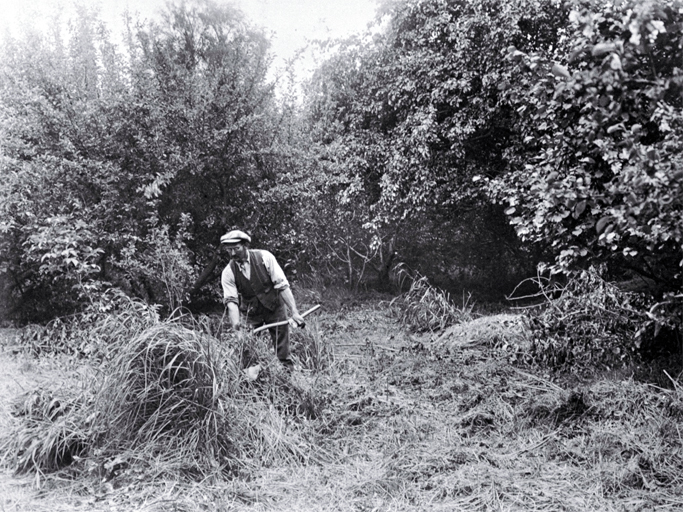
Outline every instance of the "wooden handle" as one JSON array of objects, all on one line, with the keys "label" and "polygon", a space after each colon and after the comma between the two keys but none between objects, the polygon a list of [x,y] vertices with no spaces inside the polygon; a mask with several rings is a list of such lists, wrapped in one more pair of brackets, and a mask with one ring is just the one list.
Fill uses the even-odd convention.
[{"label": "wooden handle", "polygon": [[[253,330],[254,334],[270,328],[284,325],[289,323],[289,319],[269,324],[264,325]],[[322,305],[317,305],[302,313],[301,317],[305,317],[309,314],[314,312],[319,309]]]}]

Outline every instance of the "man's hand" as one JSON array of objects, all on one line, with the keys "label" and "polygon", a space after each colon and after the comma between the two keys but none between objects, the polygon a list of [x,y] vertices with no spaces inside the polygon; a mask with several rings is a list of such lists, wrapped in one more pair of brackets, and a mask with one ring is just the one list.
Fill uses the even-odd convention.
[{"label": "man's hand", "polygon": [[302,316],[297,312],[298,313],[293,313],[291,319],[290,317],[289,322],[290,326],[294,328],[299,327],[303,327],[305,324],[305,320],[303,316]]}]

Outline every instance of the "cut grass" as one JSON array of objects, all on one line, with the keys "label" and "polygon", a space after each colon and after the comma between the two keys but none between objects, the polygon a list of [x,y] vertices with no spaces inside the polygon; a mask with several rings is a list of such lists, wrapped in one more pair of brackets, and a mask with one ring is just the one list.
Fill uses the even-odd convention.
[{"label": "cut grass", "polygon": [[[375,307],[321,315],[317,341],[330,349],[330,363],[321,370],[300,369],[290,381],[284,380],[266,337],[243,341],[253,347],[264,369],[255,383],[238,376],[225,401],[225,417],[233,419],[234,471],[227,476],[220,468],[192,474],[183,458],[197,459],[197,454],[142,451],[134,446],[99,459],[113,469],[118,456],[120,467],[106,483],[94,468],[90,479],[86,470],[66,484],[63,469],[43,482],[53,489],[71,486],[73,498],[85,503],[93,494],[111,502],[107,507],[128,510],[240,511],[273,510],[490,511],[569,511],[680,510],[683,492],[683,438],[680,423],[683,412],[680,385],[666,391],[616,373],[582,380],[543,373],[538,368],[509,363],[511,353],[506,347],[524,339],[520,324],[513,318],[495,317],[473,323],[442,338],[408,335],[391,323],[390,311]],[[238,361],[239,341],[226,336],[219,341],[228,360]],[[315,415],[304,414],[292,408],[306,395],[313,401]],[[194,464],[202,465],[211,460],[207,456]],[[454,340],[469,337],[466,344]]]},{"label": "cut grass", "polygon": [[[155,460],[167,476],[201,479],[232,476],[254,464],[266,464],[310,458],[299,439],[288,431],[286,417],[313,418],[319,413],[320,400],[314,387],[296,384],[273,356],[265,342],[248,335],[231,335],[220,341],[199,329],[190,329],[178,322],[158,322],[130,339],[113,339],[95,373],[75,386],[61,390],[38,390],[24,395],[16,408],[17,420],[10,432],[2,438],[3,462],[18,472],[54,473],[61,469],[72,478],[95,472],[97,477],[111,479],[127,468]],[[252,358],[262,369],[257,382],[251,382],[243,373],[240,364],[244,345],[249,347]]]},{"label": "cut grass", "polygon": [[473,305],[470,301],[470,297],[463,297],[462,305],[458,306],[453,302],[449,294],[431,285],[425,276],[417,276],[412,278],[409,290],[391,302],[396,315],[403,326],[414,332],[430,332],[439,331],[449,326],[474,319]]}]

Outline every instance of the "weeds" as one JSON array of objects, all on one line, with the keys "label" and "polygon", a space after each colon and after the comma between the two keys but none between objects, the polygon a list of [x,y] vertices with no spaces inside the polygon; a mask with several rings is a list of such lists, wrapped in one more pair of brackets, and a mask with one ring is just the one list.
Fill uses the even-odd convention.
[{"label": "weeds", "polygon": [[[245,333],[225,335],[220,341],[210,335],[198,323],[193,330],[179,321],[158,322],[129,337],[120,334],[133,334],[144,321],[123,317],[119,323],[108,320],[107,349],[95,372],[77,385],[57,391],[48,390],[26,394],[16,409],[16,421],[11,433],[3,438],[1,444],[5,464],[20,472],[33,471],[52,472],[70,465],[70,471],[83,473],[119,458],[122,453],[148,454],[163,459],[167,469],[199,477],[215,472],[228,474],[250,465],[303,457],[299,442],[283,431],[283,415],[295,418],[315,418],[320,412],[323,400],[314,386],[297,382],[284,370],[265,340]],[[247,349],[262,371],[255,381],[245,377],[240,363]],[[101,334],[102,325],[91,330]]]},{"label": "weeds", "polygon": [[[449,351],[433,351],[434,336],[406,336],[389,316],[357,310],[331,323],[337,328],[293,331],[293,346],[302,369],[289,376],[274,356],[269,337],[226,331],[211,320],[160,322],[131,337],[114,343],[95,372],[80,385],[38,390],[24,396],[15,409],[15,436],[26,449],[26,469],[46,472],[66,463],[67,451],[74,461],[54,477],[46,474],[42,482],[90,482],[79,489],[90,497],[96,488],[111,509],[130,510],[295,510],[348,511],[357,510],[454,511],[519,510],[538,512],[561,509],[570,511],[677,510],[681,503],[683,459],[683,389],[676,374],[669,375],[674,389],[662,389],[611,373],[609,378],[577,379],[536,366],[526,368],[510,365],[505,344],[528,349],[519,315],[504,315],[459,326],[448,335],[466,341],[449,345]],[[338,349],[324,371],[315,371],[312,345],[324,342]],[[362,366],[348,361],[338,342],[352,339],[374,349],[364,351]],[[262,369],[255,381],[244,374],[241,354]],[[19,451],[6,437],[2,448],[5,456]],[[189,390],[204,385],[207,394],[195,397]],[[410,350],[415,340],[422,340],[425,349]],[[391,352],[381,348],[395,334]],[[380,340],[369,336],[382,323]]]},{"label": "weeds", "polygon": [[413,279],[409,290],[391,302],[393,308],[402,325],[413,332],[438,331],[452,325],[472,320],[474,316],[473,311],[474,305],[470,302],[471,296],[463,297],[462,306],[458,307],[453,302],[449,294],[431,285],[424,275]]},{"label": "weeds", "polygon": [[594,370],[598,368],[610,368],[626,366],[638,360],[641,340],[637,335],[640,328],[647,320],[646,309],[643,298],[637,294],[624,292],[615,285],[604,281],[594,268],[578,274],[563,287],[544,294],[548,299],[546,305],[540,312],[530,313],[532,337],[529,355],[533,361],[557,369]]}]

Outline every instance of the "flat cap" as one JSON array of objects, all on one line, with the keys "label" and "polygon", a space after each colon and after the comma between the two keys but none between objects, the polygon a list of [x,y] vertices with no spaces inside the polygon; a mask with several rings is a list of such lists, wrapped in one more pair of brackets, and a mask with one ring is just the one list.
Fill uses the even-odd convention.
[{"label": "flat cap", "polygon": [[244,232],[239,230],[232,230],[222,236],[220,240],[221,244],[236,244],[244,242],[251,242],[251,237]]}]

